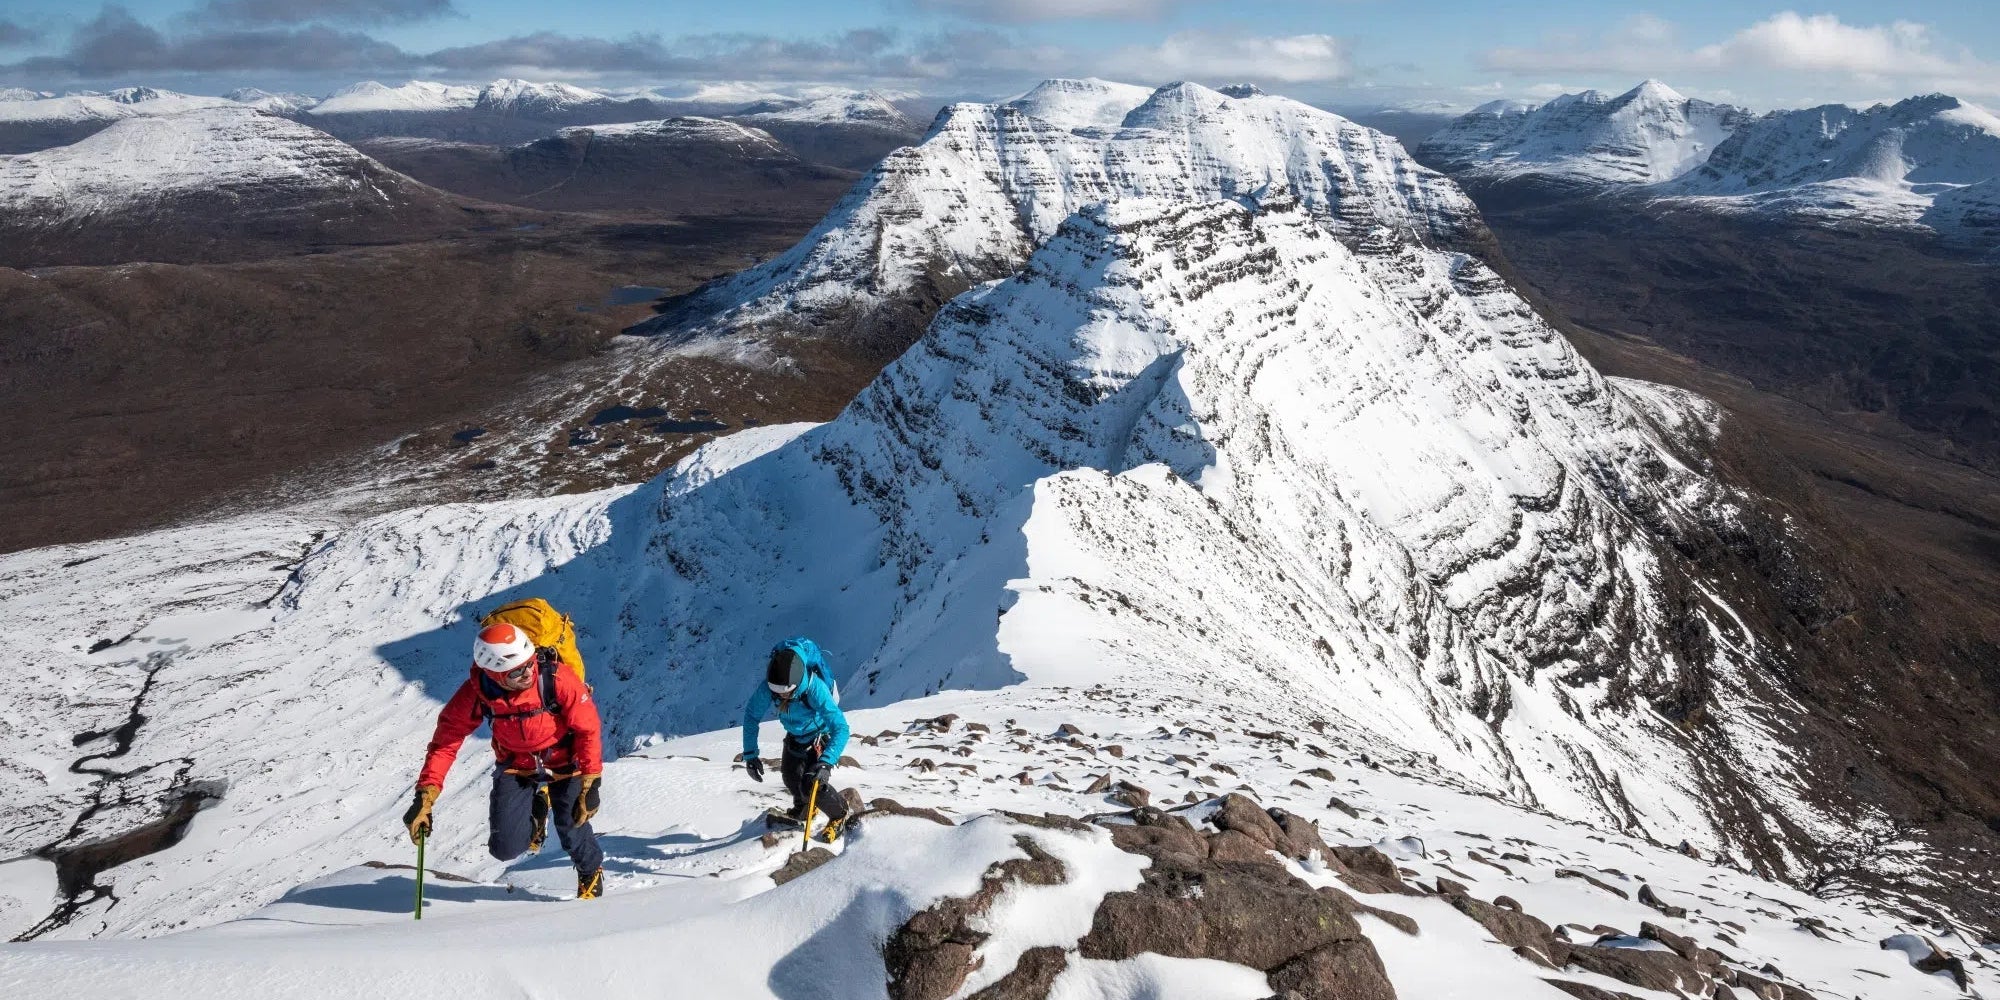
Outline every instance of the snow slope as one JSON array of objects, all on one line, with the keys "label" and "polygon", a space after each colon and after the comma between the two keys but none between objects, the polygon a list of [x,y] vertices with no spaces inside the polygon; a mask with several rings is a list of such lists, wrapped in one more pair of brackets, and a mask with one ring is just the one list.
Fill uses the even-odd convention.
[{"label": "snow slope", "polygon": [[1924,224],[1947,234],[1976,230],[1982,209],[1990,220],[1993,184],[2000,179],[2000,116],[1948,95],[1934,94],[1859,111],[1840,104],[1769,115],[1742,128],[1699,168],[1657,192],[1700,207],[1737,211],[1766,211],[1882,224]]},{"label": "snow slope", "polygon": [[[1177,84],[1154,91],[1110,132],[1088,125],[1073,130],[1009,105],[958,104],[944,111],[920,144],[892,153],[795,248],[767,263],[707,287],[672,313],[642,329],[682,340],[725,332],[745,334],[767,324],[782,330],[838,324],[842,315],[873,310],[904,300],[953,294],[979,281],[1010,273],[1072,213],[1087,204],[1133,198],[1204,200],[1292,192],[1314,213],[1333,220],[1342,233],[1358,236],[1382,226],[1443,243],[1482,228],[1471,202],[1447,179],[1414,163],[1394,140],[1288,98],[1263,96],[1236,100],[1195,84]],[[1132,94],[1092,87],[1068,106],[1056,98],[1075,89],[1053,86],[1032,104],[1066,122],[1100,113]]]},{"label": "snow slope", "polygon": [[571,127],[559,130],[556,137],[572,141],[592,139],[632,142],[642,141],[723,146],[745,154],[793,158],[789,151],[767,132],[719,119],[689,116],[661,120]]},{"label": "snow slope", "polygon": [[173,114],[128,118],[73,144],[29,154],[0,156],[0,213],[37,226],[58,226],[86,218],[116,216],[184,197],[238,201],[241,208],[292,212],[359,199],[392,203],[401,195],[396,184],[411,185],[345,144],[310,127],[234,104]]},{"label": "snow slope", "polygon": [[559,82],[535,83],[517,79],[501,79],[492,82],[480,90],[474,106],[481,109],[513,114],[560,114],[580,107],[613,100],[604,93]]},{"label": "snow slope", "polygon": [[1658,80],[1648,80],[1622,95],[1610,96],[1594,90],[1564,95],[1536,107],[1504,100],[1481,106],[1427,139],[1419,149],[1424,158],[1456,176],[1481,181],[1535,180],[1567,185],[1622,187],[1653,184],[1679,177],[1700,165],[1709,153],[1752,117],[1736,107],[1686,98]]},{"label": "snow slope", "polygon": [[[355,866],[304,881],[235,921],[145,941],[40,941],[0,948],[0,978],[23,994],[166,1000],[223,995],[412,999],[455,994],[656,997],[667,983],[681,996],[728,997],[884,996],[883,939],[931,900],[971,894],[988,865],[1025,855],[1024,842],[1063,861],[1068,879],[1059,885],[1005,884],[961,997],[1002,976],[1033,946],[1070,949],[1050,997],[1215,999],[1269,995],[1255,971],[1227,963],[1148,955],[1120,962],[1084,959],[1073,950],[1102,898],[1137,883],[1146,860],[1112,849],[1101,828],[1073,831],[1026,825],[994,812],[1094,815],[1122,808],[1084,787],[1101,776],[1134,782],[1205,828],[1217,793],[1235,787],[1315,821],[1327,842],[1383,849],[1411,884],[1463,883],[1477,899],[1506,896],[1585,943],[1599,926],[1633,935],[1648,921],[1728,954],[1731,963],[1822,997],[1944,998],[1962,995],[1948,977],[1913,967],[1934,945],[1977,956],[1980,939],[1887,912],[1865,900],[1827,901],[1754,878],[1723,859],[1696,859],[1454,790],[1397,762],[1365,761],[1316,737],[1277,739],[1261,716],[1218,712],[1204,699],[1143,700],[1099,688],[952,693],[854,714],[856,766],[841,768],[842,784],[942,814],[958,826],[876,814],[819,870],[779,887],[768,878],[797,843],[761,844],[749,819],[781,798],[771,784],[750,784],[735,764],[736,734],[724,731],[653,744],[608,765],[600,830],[608,847],[608,896],[588,904],[567,901],[569,872],[558,852],[503,865],[480,856],[481,803],[474,794],[447,796],[431,851],[424,921],[410,922],[411,869]],[[1674,995],[1637,988],[1575,966],[1558,971],[1532,964],[1437,897],[1359,895],[1361,901],[1415,921],[1415,935],[1370,915],[1360,919],[1400,996],[1551,1000],[1550,979],[1663,1000]],[[406,865],[414,859],[385,809],[352,835],[378,848],[374,864]],[[1307,884],[1346,888],[1332,869],[1310,861],[1281,863]],[[520,961],[522,940],[558,942],[564,962]],[[1642,884],[1690,913],[1670,918],[1631,899]],[[1997,984],[1989,966],[1968,962],[1974,988],[1989,994]],[[1824,937],[1793,921],[1819,920]]]},{"label": "snow slope", "polygon": [[[831,650],[847,704],[876,707],[949,689],[1026,691],[1097,684],[1318,729],[1348,751],[1415,763],[1434,780],[1608,828],[1716,848],[1759,835],[1725,801],[1819,831],[1773,730],[1780,716],[1754,686],[1758,651],[1719,602],[1680,569],[1666,535],[1728,521],[1730,502],[1679,455],[1713,428],[1713,408],[1670,389],[1602,380],[1493,275],[1468,258],[1386,239],[1351,251],[1324,219],[1290,198],[1262,205],[1138,202],[1076,214],[1014,277],[966,295],[832,424],[748,431],[712,444],[659,482],[589,496],[393,513],[315,542],[250,521],[6,557],[6,604],[21,640],[52,652],[37,674],[67,696],[22,710],[34,735],[109,729],[132,710],[146,717],[112,777],[93,778],[43,738],[7,749],[6,852],[70,843],[78,815],[112,829],[191,796],[219,793],[175,850],[113,871],[108,895],[57,935],[153,933],[245,912],[301,878],[377,854],[436,704],[463,675],[468,628],[479,612],[515,595],[539,593],[576,612],[614,749],[729,724],[740,706],[744,673],[778,635],[805,631]],[[1698,681],[1713,687],[1706,726],[1677,723],[1675,692]],[[452,778],[458,816],[478,810],[476,750]]]}]

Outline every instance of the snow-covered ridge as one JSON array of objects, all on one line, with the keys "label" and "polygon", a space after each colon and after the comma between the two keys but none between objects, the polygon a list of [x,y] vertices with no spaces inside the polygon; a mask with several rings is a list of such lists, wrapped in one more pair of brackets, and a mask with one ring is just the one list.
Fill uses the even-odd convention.
[{"label": "snow-covered ridge", "polygon": [[807,100],[790,100],[762,101],[742,109],[731,116],[748,120],[807,124],[864,125],[912,133],[918,128],[886,96],[873,91],[829,95]]},{"label": "snow-covered ridge", "polygon": [[1163,86],[1120,115],[1121,127],[1109,131],[1094,124],[1132,98],[1134,91],[1057,81],[1028,105],[1065,121],[1091,120],[1073,129],[1009,105],[958,104],[943,111],[921,143],[892,153],[800,243],[779,258],[710,287],[657,327],[683,337],[774,324],[794,325],[850,310],[866,311],[910,294],[946,294],[1012,271],[1070,215],[1085,205],[1141,196],[1191,202],[1292,192],[1309,211],[1331,220],[1339,232],[1356,238],[1383,226],[1436,244],[1458,239],[1483,228],[1471,203],[1450,180],[1414,162],[1395,140],[1325,111],[1282,97],[1231,98],[1196,84]]},{"label": "snow-covered ridge", "polygon": [[[200,108],[227,106],[234,103],[225,98],[183,95],[143,88],[131,88],[121,92],[123,99],[110,95],[78,95],[59,97],[40,96],[28,91],[17,91],[0,94],[0,123],[76,123],[96,121],[113,121],[127,118],[171,114]],[[148,92],[143,98],[137,93],[142,89]]]},{"label": "snow-covered ridge", "polygon": [[2000,183],[2000,119],[1988,110],[1947,95],[1933,94],[1861,110],[1835,105],[1768,115],[1742,127],[1695,171],[1657,190],[1660,197],[1692,197],[1694,204],[1743,211],[1759,210],[1895,224],[1922,224],[1946,233],[1975,227],[1980,211],[1990,212],[1995,185]]},{"label": "snow-covered ridge", "polygon": [[1424,141],[1421,154],[1454,174],[1490,181],[1530,178],[1572,184],[1622,186],[1649,185],[1676,178],[1699,166],[1712,150],[1752,116],[1740,108],[1687,98],[1657,80],[1648,80],[1622,95],[1610,96],[1594,90],[1561,96],[1538,106],[1500,100],[1479,107]]},{"label": "snow-covered ridge", "polygon": [[307,112],[313,115],[395,112],[430,112],[469,108],[477,103],[482,92],[480,88],[413,80],[399,87],[390,87],[375,81],[365,81],[336,91]]},{"label": "snow-covered ridge", "polygon": [[[1381,760],[1409,760],[1431,780],[1667,841],[1732,844],[1739,833],[1710,807],[1722,786],[1755,788],[1763,808],[1807,824],[1749,681],[1757,650],[1643,525],[1699,527],[1731,515],[1717,488],[1672,447],[1710,417],[1668,389],[1636,392],[1605,382],[1491,273],[1466,257],[1384,239],[1355,252],[1297,199],[1260,204],[1131,201],[1074,215],[1011,278],[968,293],[830,425],[764,429],[724,438],[655,484],[589,496],[403,511],[308,545],[302,562],[261,552],[241,564],[265,575],[163,612],[134,590],[195,587],[172,547],[235,544],[236,527],[12,558],[21,639],[55,651],[32,690],[71,692],[37,704],[28,733],[97,729],[155,666],[143,709],[150,721],[120,769],[159,765],[120,816],[140,815],[172,778],[230,781],[191,841],[91,917],[124,934],[233,913],[270,898],[272,857],[338,867],[380,850],[382,811],[348,811],[404,787],[437,699],[460,678],[471,617],[510,597],[535,592],[576,613],[613,746],[727,725],[740,708],[744,673],[777,634],[811,633],[832,652],[847,704],[876,707],[942,690],[1107,685],[1137,699],[1188,698],[1221,715],[1243,712]],[[8,775],[8,849],[60,838],[86,786],[57,757],[16,754],[36,771]],[[1712,678],[1715,724],[1683,731],[1674,691]],[[62,565],[98,552],[89,590]],[[452,786],[477,783],[476,746]],[[140,638],[90,652],[89,636]]]},{"label": "snow-covered ridge", "polygon": [[601,92],[558,82],[535,83],[516,79],[500,79],[486,85],[479,94],[474,106],[484,109],[517,113],[553,113],[595,103],[606,102],[614,99]]},{"label": "snow-covered ridge", "polygon": [[321,200],[359,197],[385,199],[391,196],[374,186],[390,172],[346,144],[312,128],[229,102],[226,106],[124,119],[71,145],[21,155],[0,155],[0,208],[40,226],[126,210],[172,197],[190,195],[228,199],[280,186],[286,191],[283,208],[306,209]]},{"label": "snow-covered ridge", "polygon": [[556,136],[572,141],[590,138],[624,140],[647,139],[708,144],[725,144],[744,149],[756,149],[771,155],[790,156],[789,151],[767,132],[725,120],[695,116],[684,116],[662,120],[602,125],[577,126],[558,130]]},{"label": "snow-covered ridge", "polygon": [[1126,115],[1149,99],[1153,89],[1092,78],[1079,80],[1053,79],[1042,82],[1023,94],[1003,103],[1008,107],[1066,130],[1075,130],[1090,127],[1114,129],[1122,124]]}]

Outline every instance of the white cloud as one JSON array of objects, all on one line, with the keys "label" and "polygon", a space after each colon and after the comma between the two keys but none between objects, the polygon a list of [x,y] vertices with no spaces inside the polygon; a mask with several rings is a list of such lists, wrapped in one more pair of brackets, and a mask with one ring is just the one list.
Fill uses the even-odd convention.
[{"label": "white cloud", "polygon": [[1485,52],[1480,60],[1485,67],[1518,74],[1567,73],[1615,73],[1631,76],[1685,75],[1832,79],[1850,85],[1950,91],[1965,94],[2000,94],[2000,64],[1984,61],[1962,47],[1943,44],[1929,25],[1904,20],[1875,25],[1852,25],[1831,14],[1805,15],[1786,10],[1738,31],[1720,41],[1697,46],[1685,45],[1675,24],[1650,15],[1638,15],[1595,37],[1552,36],[1536,47],[1500,47]]},{"label": "white cloud", "polygon": [[1333,35],[1313,34],[1268,37],[1204,31],[1185,31],[1172,35],[1156,45],[1131,47],[1112,53],[1105,62],[1112,75],[1159,82],[1192,78],[1218,83],[1252,80],[1285,83],[1332,82],[1349,76],[1353,67],[1344,42]]}]

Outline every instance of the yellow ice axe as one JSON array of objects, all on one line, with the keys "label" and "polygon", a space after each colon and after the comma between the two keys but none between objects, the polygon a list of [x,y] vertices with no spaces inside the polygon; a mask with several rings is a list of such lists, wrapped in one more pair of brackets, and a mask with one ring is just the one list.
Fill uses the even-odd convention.
[{"label": "yellow ice axe", "polygon": [[815,781],[810,794],[808,807],[802,826],[802,851],[810,850],[810,833],[816,810],[816,800],[819,782]]}]

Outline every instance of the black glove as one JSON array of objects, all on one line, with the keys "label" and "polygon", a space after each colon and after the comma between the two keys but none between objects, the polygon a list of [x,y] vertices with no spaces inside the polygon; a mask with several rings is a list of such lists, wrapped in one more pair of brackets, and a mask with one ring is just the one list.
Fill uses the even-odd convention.
[{"label": "black glove", "polygon": [[765,768],[760,758],[754,754],[746,757],[744,761],[746,770],[751,779],[760,783],[764,780]]},{"label": "black glove", "polygon": [[829,785],[833,775],[834,765],[823,761],[816,764],[805,774],[805,778],[814,785]]}]

